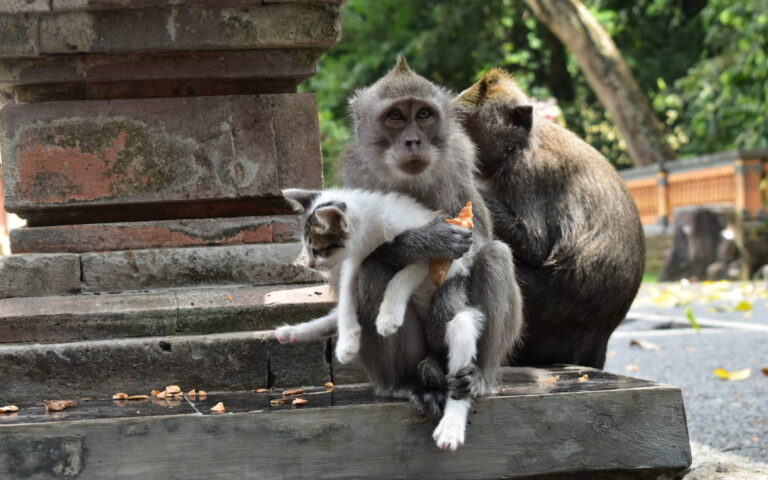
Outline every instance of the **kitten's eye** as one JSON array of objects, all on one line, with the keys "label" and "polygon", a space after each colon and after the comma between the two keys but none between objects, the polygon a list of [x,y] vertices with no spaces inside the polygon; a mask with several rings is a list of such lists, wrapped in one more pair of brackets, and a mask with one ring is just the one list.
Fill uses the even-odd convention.
[{"label": "kitten's eye", "polygon": [[419,119],[426,119],[432,117],[432,111],[426,108],[421,108],[417,113],[416,118]]},{"label": "kitten's eye", "polygon": [[386,116],[387,119],[397,121],[401,121],[405,119],[405,118],[401,111],[397,109],[393,109],[388,112]]}]

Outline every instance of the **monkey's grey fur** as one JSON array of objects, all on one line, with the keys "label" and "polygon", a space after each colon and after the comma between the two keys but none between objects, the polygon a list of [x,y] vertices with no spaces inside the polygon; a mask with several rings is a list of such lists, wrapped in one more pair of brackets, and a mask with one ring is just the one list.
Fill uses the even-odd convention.
[{"label": "monkey's grey fur", "polygon": [[554,123],[536,116],[523,93],[510,77],[500,70],[493,70],[455,100],[464,109],[469,133],[478,146],[481,176],[497,236],[511,247],[515,257],[516,273],[525,301],[525,336],[515,363],[522,364],[570,363],[603,368],[608,339],[631,305],[641,282],[644,263],[643,231],[635,204],[616,171],[602,155],[574,134]]},{"label": "monkey's grey fur", "polygon": [[[444,388],[431,380],[435,376],[434,363],[423,363],[426,350],[425,325],[430,328],[429,319],[444,323],[465,300],[462,296],[451,299],[452,295],[463,295],[484,314],[485,320],[477,346],[477,373],[470,386],[474,394],[485,394],[494,386],[499,369],[520,339],[522,328],[522,300],[514,275],[514,266],[510,249],[503,242],[493,241],[489,212],[473,180],[475,172],[475,149],[457,118],[450,93],[412,72],[402,58],[389,74],[371,86],[355,93],[349,104],[354,125],[354,137],[344,156],[342,178],[345,186],[384,191],[396,191],[413,196],[428,207],[454,216],[467,201],[473,201],[475,228],[470,232],[439,219],[422,228],[405,232],[381,247],[367,259],[359,276],[359,317],[362,327],[361,359],[374,385],[382,392],[391,393],[406,389],[418,395],[431,387]],[[387,339],[377,335],[374,323],[384,288],[397,270],[414,261],[437,257],[458,257],[468,250],[475,258],[468,278],[457,279],[434,297],[430,319],[418,318],[410,307],[404,325],[398,333]],[[429,164],[421,173],[414,175],[402,172],[392,152],[401,150],[400,137],[389,135],[382,126],[383,115],[398,102],[416,102],[430,106],[439,120],[439,128],[423,140],[422,151],[415,152]]]}]

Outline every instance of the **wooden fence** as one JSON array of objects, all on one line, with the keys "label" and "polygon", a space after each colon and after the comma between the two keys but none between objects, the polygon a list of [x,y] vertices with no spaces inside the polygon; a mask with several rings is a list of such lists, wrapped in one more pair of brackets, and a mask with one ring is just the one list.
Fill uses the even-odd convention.
[{"label": "wooden fence", "polygon": [[624,170],[620,172],[637,204],[643,225],[672,223],[675,208],[702,205],[733,207],[746,220],[765,218],[767,214],[765,191],[760,188],[761,181],[765,176],[768,150],[738,150],[676,161],[668,163],[665,171],[653,166]]}]

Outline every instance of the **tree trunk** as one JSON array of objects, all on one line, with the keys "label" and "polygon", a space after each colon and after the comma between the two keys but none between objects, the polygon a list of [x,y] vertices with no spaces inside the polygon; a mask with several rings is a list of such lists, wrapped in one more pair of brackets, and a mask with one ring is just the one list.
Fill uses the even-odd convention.
[{"label": "tree trunk", "polygon": [[651,108],[649,100],[636,82],[623,57],[613,41],[588,10],[579,0],[525,0],[534,13],[560,40],[572,53],[598,98],[610,114],[624,137],[635,164],[639,166],[656,163],[663,167],[666,160],[675,158],[675,153],[666,141],[663,129]]}]

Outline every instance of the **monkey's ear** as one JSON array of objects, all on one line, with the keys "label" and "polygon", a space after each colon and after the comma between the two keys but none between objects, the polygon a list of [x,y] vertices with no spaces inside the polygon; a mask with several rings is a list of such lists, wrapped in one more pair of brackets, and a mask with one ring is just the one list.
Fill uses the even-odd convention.
[{"label": "monkey's ear", "polygon": [[309,209],[309,208],[317,197],[321,194],[321,191],[317,191],[300,189],[286,189],[281,192],[286,200],[290,203],[295,212],[304,212]]},{"label": "monkey's ear", "polygon": [[533,117],[532,113],[534,108],[530,105],[518,105],[508,109],[507,114],[507,121],[512,125],[523,128],[529,133],[532,127]]},{"label": "monkey's ear", "polygon": [[411,70],[404,54],[400,53],[398,55],[396,64],[393,70],[396,73],[406,73],[411,72]]}]

